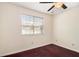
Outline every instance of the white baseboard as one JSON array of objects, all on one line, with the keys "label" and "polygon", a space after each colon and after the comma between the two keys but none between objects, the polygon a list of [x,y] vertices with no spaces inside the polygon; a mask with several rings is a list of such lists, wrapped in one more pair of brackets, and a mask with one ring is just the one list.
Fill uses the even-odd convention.
[{"label": "white baseboard", "polygon": [[[31,48],[23,49],[11,52],[3,54],[0,55],[1,56],[5,56],[17,53],[28,50],[40,47],[51,44],[53,43],[46,43],[48,44],[44,44],[32,47]],[[72,49],[61,45],[59,45],[55,43],[52,44],[54,44],[61,47],[71,50],[77,52],[79,52],[79,50]]]},{"label": "white baseboard", "polygon": [[48,44],[44,44],[36,46],[30,48],[24,49],[19,50],[10,52],[9,53],[1,54],[0,56],[5,56],[17,53],[28,50],[40,47],[51,44],[52,43],[46,43]]},{"label": "white baseboard", "polygon": [[75,52],[79,53],[79,50],[69,48],[58,44],[54,43],[51,43],[61,47],[68,49]]}]

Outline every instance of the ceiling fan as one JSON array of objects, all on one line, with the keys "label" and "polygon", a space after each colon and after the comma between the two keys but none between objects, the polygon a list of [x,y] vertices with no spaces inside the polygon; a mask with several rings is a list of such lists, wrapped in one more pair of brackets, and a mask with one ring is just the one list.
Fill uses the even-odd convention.
[{"label": "ceiling fan", "polygon": [[45,4],[52,3],[53,5],[47,10],[49,11],[54,8],[61,8],[66,9],[68,7],[62,2],[40,2],[41,4]]}]

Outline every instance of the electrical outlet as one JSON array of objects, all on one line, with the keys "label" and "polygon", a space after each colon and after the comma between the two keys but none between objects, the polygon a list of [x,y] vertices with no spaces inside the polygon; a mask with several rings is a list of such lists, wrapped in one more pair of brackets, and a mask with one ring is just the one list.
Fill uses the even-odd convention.
[{"label": "electrical outlet", "polygon": [[76,44],[72,43],[72,47],[73,46]]},{"label": "electrical outlet", "polygon": [[57,39],[56,42],[58,41]]},{"label": "electrical outlet", "polygon": [[33,45],[33,42],[32,43]]}]

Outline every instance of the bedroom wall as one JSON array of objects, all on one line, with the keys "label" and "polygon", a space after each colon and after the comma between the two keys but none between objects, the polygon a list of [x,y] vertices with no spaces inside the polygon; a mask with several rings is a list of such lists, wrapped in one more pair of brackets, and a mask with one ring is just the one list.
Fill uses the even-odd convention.
[{"label": "bedroom wall", "polygon": [[[52,21],[52,16],[50,15],[45,14],[35,11],[22,7],[7,3],[0,3],[0,11],[1,13],[2,11],[2,15],[0,12],[0,28],[1,28],[0,31],[0,43],[1,41],[0,46],[0,56],[2,56],[18,52],[34,48],[49,44],[51,43],[51,41],[52,37],[51,39],[52,32],[51,34],[52,28],[51,29],[52,25],[52,23],[51,19]],[[45,32],[41,35],[22,35],[21,32],[21,22],[20,15],[22,15],[23,14],[30,15],[43,17],[44,19],[43,18],[44,22],[44,27],[43,30],[44,28],[43,32]]]},{"label": "bedroom wall", "polygon": [[53,36],[51,37],[55,39],[51,41],[53,42],[51,43],[54,43],[55,44],[63,47],[66,48],[79,52],[79,7],[77,6],[78,7],[74,7],[74,8],[60,14],[54,16],[52,23],[53,30],[52,34]]},{"label": "bedroom wall", "polygon": [[[1,29],[0,29],[0,46],[1,46]],[[1,19],[1,12],[2,11],[0,7],[0,19]],[[1,20],[0,20],[0,27],[1,27]],[[0,6],[1,7],[1,6]]]}]

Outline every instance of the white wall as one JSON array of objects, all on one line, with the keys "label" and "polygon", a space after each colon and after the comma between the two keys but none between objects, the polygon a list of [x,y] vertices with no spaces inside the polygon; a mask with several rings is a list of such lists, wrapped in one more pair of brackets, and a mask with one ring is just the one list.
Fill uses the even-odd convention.
[{"label": "white wall", "polygon": [[[52,21],[50,20],[52,20],[52,16],[50,15],[48,15],[34,11],[30,10],[31,9],[24,8],[17,6],[7,3],[0,3],[0,12],[3,12],[1,13],[3,14],[0,13],[0,17],[1,15],[0,20],[1,21],[3,22],[0,22],[0,29],[1,27],[0,31],[0,35],[1,33],[0,38],[0,43],[1,41],[0,46],[0,56],[2,56],[13,53],[18,52],[24,50],[26,50],[34,48],[41,46],[46,45],[51,43],[51,36],[52,32],[51,34],[52,28],[51,30],[52,24],[51,26]],[[21,22],[20,15],[22,15],[23,14],[30,15],[43,17],[44,19],[43,18],[44,22],[44,33],[41,35],[30,35],[32,36],[28,35],[21,35]]]},{"label": "white wall", "polygon": [[53,31],[52,35],[54,35],[51,37],[55,39],[51,41],[53,42],[51,43],[53,43],[66,48],[79,52],[79,7],[76,7],[72,9],[57,15],[55,15],[52,22],[54,23],[52,23],[53,27],[52,25],[53,29]]},{"label": "white wall", "polygon": [[[48,15],[35,11],[25,8],[21,7],[6,3],[0,3],[0,29],[1,27],[0,32],[0,56],[3,56],[8,54],[15,53],[21,51],[30,49],[45,45],[50,44],[52,43],[66,48],[79,52],[79,43],[78,45],[79,41],[79,9],[78,7],[65,12],[54,16]],[[21,35],[21,28],[20,15],[22,15],[23,14],[37,16],[43,17],[44,19],[44,34],[40,35],[30,35],[32,36],[28,35],[29,36],[23,35],[25,36]]]},{"label": "white wall", "polygon": [[2,9],[2,5],[0,5],[0,51],[2,51],[1,47],[2,45],[2,32],[1,34],[2,30],[2,19],[1,21],[2,17],[3,10]]}]

